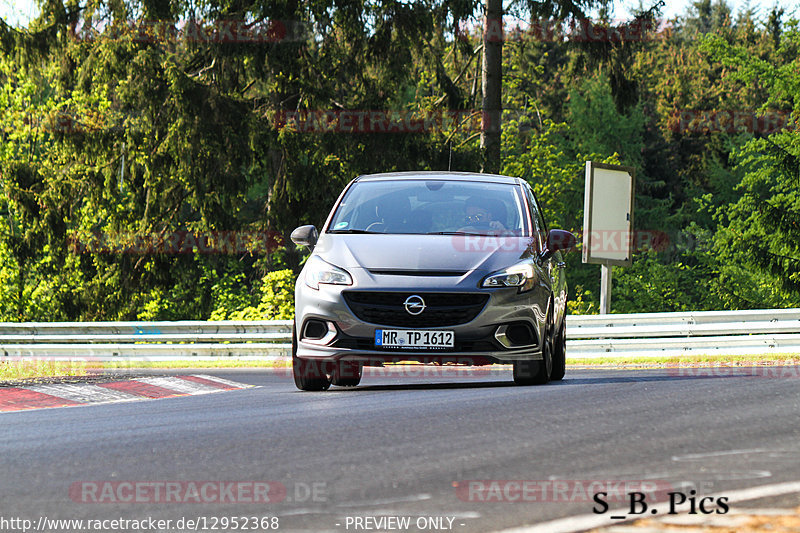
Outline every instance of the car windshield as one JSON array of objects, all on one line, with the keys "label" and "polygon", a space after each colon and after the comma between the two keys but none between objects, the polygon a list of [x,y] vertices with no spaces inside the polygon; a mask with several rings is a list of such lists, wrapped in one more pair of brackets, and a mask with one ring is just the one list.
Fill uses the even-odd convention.
[{"label": "car windshield", "polygon": [[500,233],[519,236],[526,235],[527,227],[519,186],[512,184],[433,179],[406,179],[394,181],[361,181],[352,185],[338,206],[328,229],[330,233],[436,234],[467,234],[494,235]]}]

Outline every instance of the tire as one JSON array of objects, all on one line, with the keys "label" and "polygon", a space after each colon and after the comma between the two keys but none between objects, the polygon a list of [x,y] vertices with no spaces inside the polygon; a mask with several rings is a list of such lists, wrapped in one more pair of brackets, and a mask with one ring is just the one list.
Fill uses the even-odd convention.
[{"label": "tire", "polygon": [[543,385],[550,381],[553,368],[553,326],[551,323],[551,317],[548,316],[546,330],[543,337],[542,356],[542,360],[538,361],[534,360],[529,360],[515,361],[513,364],[513,376],[514,382],[518,385]]},{"label": "tire", "polygon": [[298,389],[305,391],[323,391],[328,389],[331,384],[327,371],[329,364],[323,361],[309,360],[301,359],[297,357],[297,338],[295,325],[293,323],[292,338],[292,352],[293,374],[295,383]]},{"label": "tire", "polygon": [[559,381],[563,379],[565,374],[566,366],[566,318],[564,317],[558,334],[553,341],[553,367],[550,379],[554,381]]},{"label": "tire", "polygon": [[339,361],[333,365],[333,371],[331,377],[331,384],[336,386],[347,387],[355,387],[360,383],[362,376],[362,366],[357,362]]}]

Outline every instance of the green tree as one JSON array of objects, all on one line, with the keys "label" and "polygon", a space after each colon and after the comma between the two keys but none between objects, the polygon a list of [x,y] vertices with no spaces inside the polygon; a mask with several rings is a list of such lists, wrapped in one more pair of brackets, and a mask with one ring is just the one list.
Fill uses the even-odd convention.
[{"label": "green tree", "polygon": [[[719,208],[717,215],[719,226],[715,241],[715,250],[720,256],[723,287],[732,306],[749,307],[800,305],[800,184],[800,133],[794,128],[772,132],[768,129],[732,153],[743,176],[737,187],[740,196],[735,202]],[[774,56],[782,60],[777,62],[750,54],[744,46],[731,44],[718,36],[708,36],[703,43],[703,49],[722,63],[731,68],[736,79],[749,84],[757,81],[765,85],[770,95],[759,109],[766,118],[764,124],[788,126],[789,113],[786,106],[793,106],[792,121],[800,117],[800,80],[794,58],[800,45],[800,33],[794,25],[782,37]]]}]

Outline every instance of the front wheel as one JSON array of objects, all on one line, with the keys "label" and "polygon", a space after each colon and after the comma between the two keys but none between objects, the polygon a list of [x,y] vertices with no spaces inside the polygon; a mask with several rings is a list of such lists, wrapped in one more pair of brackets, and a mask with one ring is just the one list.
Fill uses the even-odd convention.
[{"label": "front wheel", "polygon": [[553,328],[550,318],[548,317],[546,330],[543,336],[542,355],[542,360],[538,361],[523,360],[513,362],[513,378],[515,383],[519,385],[543,385],[550,381],[553,370]]},{"label": "front wheel", "polygon": [[331,380],[332,385],[346,387],[354,387],[359,384],[362,376],[362,366],[357,362],[340,361],[334,364]]},{"label": "front wheel", "polygon": [[330,387],[331,382],[326,371],[327,363],[321,361],[301,359],[297,357],[297,342],[296,329],[293,324],[292,337],[292,352],[293,374],[295,383],[298,389],[305,391],[322,391],[326,390]]},{"label": "front wheel", "polygon": [[558,381],[564,378],[566,367],[566,317],[564,317],[558,334],[554,340],[553,345],[553,369],[551,375],[551,380]]}]

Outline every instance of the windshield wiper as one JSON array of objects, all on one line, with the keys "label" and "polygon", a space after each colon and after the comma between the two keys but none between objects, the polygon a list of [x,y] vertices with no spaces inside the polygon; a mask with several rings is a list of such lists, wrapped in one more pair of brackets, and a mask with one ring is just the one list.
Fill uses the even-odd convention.
[{"label": "windshield wiper", "polygon": [[326,233],[337,234],[377,234],[382,232],[377,232],[360,229],[345,229],[341,230],[330,230]]},{"label": "windshield wiper", "polygon": [[492,236],[492,235],[484,233],[465,232],[461,231],[441,231],[439,232],[430,232],[425,234],[430,235],[456,235],[477,236]]}]

